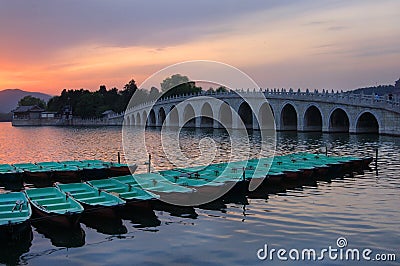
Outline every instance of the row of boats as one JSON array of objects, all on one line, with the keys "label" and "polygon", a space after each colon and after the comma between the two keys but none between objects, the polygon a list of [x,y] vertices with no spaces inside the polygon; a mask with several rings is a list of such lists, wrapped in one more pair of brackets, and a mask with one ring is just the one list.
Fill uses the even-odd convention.
[{"label": "row of boats", "polygon": [[164,196],[179,197],[183,202],[188,201],[197,193],[221,193],[229,188],[227,194],[248,193],[251,180],[258,180],[258,189],[283,183],[287,183],[301,179],[330,178],[361,171],[371,163],[373,158],[337,157],[304,153],[298,153],[272,158],[260,158],[237,162],[213,164],[203,167],[177,168],[156,173],[131,174],[101,179],[94,179],[79,183],[57,182],[51,187],[27,189],[23,191],[0,194],[0,227],[3,231],[14,232],[17,226],[29,223],[30,219],[43,220],[52,224],[65,227],[73,227],[78,225],[81,214],[88,213],[103,218],[112,217],[116,209],[133,207],[138,208],[152,208],[153,204],[161,202]]},{"label": "row of boats", "polygon": [[80,161],[72,161],[50,162],[29,163],[7,164],[0,164],[0,182],[7,183],[16,183],[24,181],[29,183],[33,183],[48,180],[66,182],[64,181],[73,182],[77,182],[83,179],[104,178],[111,176],[127,175],[136,170],[137,166],[111,162],[107,162],[99,160],[84,160]]}]

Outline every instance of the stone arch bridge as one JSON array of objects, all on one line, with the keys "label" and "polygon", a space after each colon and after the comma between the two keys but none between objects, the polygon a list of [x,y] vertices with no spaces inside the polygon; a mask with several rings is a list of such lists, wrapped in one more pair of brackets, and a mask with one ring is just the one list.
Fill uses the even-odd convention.
[{"label": "stone arch bridge", "polygon": [[[309,131],[332,132],[365,133],[374,133],[394,135],[400,135],[400,97],[395,95],[379,97],[371,95],[318,91],[310,92],[278,90],[267,90],[261,91],[236,91],[177,96],[161,99],[156,102],[147,102],[126,110],[125,113],[116,115],[110,118],[110,124],[122,124],[128,126],[142,125],[151,126],[188,127],[197,127],[220,128],[221,124],[217,121],[222,121],[225,127],[238,128],[240,118],[248,129],[266,129],[268,122],[265,113],[268,108],[272,111],[276,130],[281,131]],[[240,95],[250,98],[259,94],[263,93],[268,102],[251,109],[248,103]],[[209,101],[209,96],[226,103],[232,108]],[[185,117],[197,117],[187,122]],[[232,115],[235,111],[238,115]],[[258,112],[258,117],[254,114]]]}]

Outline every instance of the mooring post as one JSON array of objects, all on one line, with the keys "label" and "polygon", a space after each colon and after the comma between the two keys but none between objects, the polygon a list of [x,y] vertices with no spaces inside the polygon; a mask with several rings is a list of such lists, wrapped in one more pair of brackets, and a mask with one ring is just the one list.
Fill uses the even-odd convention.
[{"label": "mooring post", "polygon": [[120,164],[121,160],[120,156],[120,152],[119,151],[117,156],[118,158],[118,164]]},{"label": "mooring post", "polygon": [[245,182],[245,167],[243,167],[243,179]]},{"label": "mooring post", "polygon": [[325,155],[328,156],[328,146],[326,144],[325,149],[326,147],[325,151]]},{"label": "mooring post", "polygon": [[152,172],[151,171],[151,154],[149,154],[148,159],[148,173]]},{"label": "mooring post", "polygon": [[378,165],[377,166],[378,162],[378,148],[376,148],[375,151],[375,168],[377,171],[377,167]]}]

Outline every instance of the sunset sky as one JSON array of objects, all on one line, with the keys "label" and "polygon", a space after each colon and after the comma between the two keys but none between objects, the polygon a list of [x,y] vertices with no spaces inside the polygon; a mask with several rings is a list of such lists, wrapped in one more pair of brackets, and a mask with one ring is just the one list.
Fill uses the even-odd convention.
[{"label": "sunset sky", "polygon": [[57,1],[52,0],[22,1],[0,0],[0,90],[11,88],[57,94],[64,88],[86,88],[95,90],[101,85],[120,88],[133,77],[139,84],[156,71],[174,63],[197,59],[218,61],[232,65],[242,70],[263,87],[348,89],[378,84],[393,84],[400,76],[400,0],[324,1],[281,0],[269,1],[264,0],[248,1],[239,0],[197,1],[170,0],[166,1],[123,1],[83,0]]}]

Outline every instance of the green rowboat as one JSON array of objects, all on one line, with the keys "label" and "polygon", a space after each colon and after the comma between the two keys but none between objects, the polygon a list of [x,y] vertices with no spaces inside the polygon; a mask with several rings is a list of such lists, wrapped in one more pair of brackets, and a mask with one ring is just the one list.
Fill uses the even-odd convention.
[{"label": "green rowboat", "polygon": [[15,225],[26,222],[30,219],[32,212],[31,207],[29,204],[28,200],[23,192],[9,192],[11,193],[0,194],[0,227],[11,225]]},{"label": "green rowboat", "polygon": [[102,180],[94,180],[87,182],[92,186],[98,189],[104,190],[119,197],[128,202],[135,202],[142,201],[155,200],[160,197],[150,192],[144,190],[136,186],[128,185],[130,184],[125,184],[114,179],[104,179]]},{"label": "green rowboat", "polygon": [[62,191],[71,196],[85,207],[85,209],[88,208],[88,209],[96,207],[111,207],[125,204],[125,201],[114,195],[108,193],[100,189],[95,188],[85,183],[72,183],[70,184],[57,184],[57,187]]},{"label": "green rowboat", "polygon": [[35,214],[40,217],[45,221],[62,226],[69,227],[73,227],[77,226],[80,217],[84,209],[81,204],[80,204],[71,197],[61,191],[57,188],[53,187],[46,188],[40,188],[24,190],[30,202],[33,207]]}]

